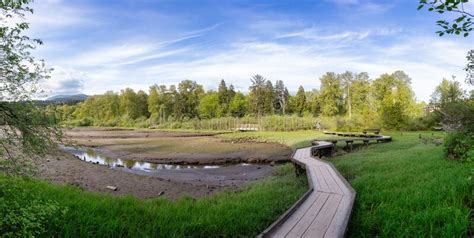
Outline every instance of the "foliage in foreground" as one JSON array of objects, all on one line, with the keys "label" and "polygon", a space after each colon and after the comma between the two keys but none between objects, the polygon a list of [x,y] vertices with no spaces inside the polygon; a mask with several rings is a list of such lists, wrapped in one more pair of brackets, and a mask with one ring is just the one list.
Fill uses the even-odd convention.
[{"label": "foliage in foreground", "polygon": [[[34,11],[26,5],[32,0],[23,0],[19,1],[0,1],[0,127],[0,171],[17,174],[29,174],[34,166],[29,166],[36,160],[56,146],[56,142],[61,139],[61,132],[54,124],[47,120],[42,110],[36,105],[31,102],[31,97],[38,92],[37,88],[39,81],[47,79],[49,71],[45,66],[43,61],[38,60],[31,55],[31,50],[42,44],[41,40],[32,39],[25,34],[29,27],[28,23],[24,22],[25,15]],[[9,21],[20,21],[16,24],[9,24]]]},{"label": "foliage in foreground", "polygon": [[[13,236],[28,234],[29,235],[51,236],[56,235],[68,237],[184,237],[222,237],[255,236],[267,227],[300,197],[307,190],[306,176],[295,178],[291,165],[284,165],[277,170],[276,174],[252,185],[238,192],[222,192],[210,197],[199,199],[184,198],[178,201],[171,201],[166,199],[140,200],[133,197],[118,198],[109,195],[88,193],[70,186],[58,186],[35,180],[0,176],[0,201],[9,201],[0,205],[0,218],[10,214],[16,214],[16,223],[2,223],[1,229],[2,233],[9,232]],[[36,198],[32,200],[26,198],[25,193],[30,198]],[[31,212],[30,207],[35,209]],[[29,217],[25,215],[34,215]]]},{"label": "foliage in foreground", "polygon": [[[393,143],[379,144],[369,149],[335,158],[333,161],[336,166],[350,182],[357,192],[356,202],[350,224],[349,235],[353,237],[377,236],[382,237],[466,237],[469,228],[470,210],[468,206],[472,206],[472,192],[474,188],[471,171],[473,163],[463,163],[444,159],[442,147],[429,143],[425,144],[420,141],[417,133],[406,133],[402,135],[395,135]],[[422,136],[429,137],[429,133]]]},{"label": "foliage in foreground", "polygon": [[447,136],[445,140],[445,153],[449,159],[459,160],[469,162],[474,162],[474,134],[470,133],[464,133],[461,132],[457,133],[452,133]]}]

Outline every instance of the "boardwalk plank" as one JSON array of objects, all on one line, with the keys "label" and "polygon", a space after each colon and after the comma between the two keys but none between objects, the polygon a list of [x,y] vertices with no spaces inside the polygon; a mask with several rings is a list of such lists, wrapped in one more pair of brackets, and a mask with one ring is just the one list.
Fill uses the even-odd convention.
[{"label": "boardwalk plank", "polygon": [[330,194],[328,199],[321,210],[318,214],[310,226],[306,231],[302,237],[323,237],[331,223],[336,214],[336,212],[341,201],[343,196],[339,194]]},{"label": "boardwalk plank", "polygon": [[352,198],[349,196],[344,196],[342,199],[334,218],[326,232],[324,236],[325,237],[329,238],[336,237],[342,237],[344,234],[346,228],[349,221],[351,208],[352,206]]},{"label": "boardwalk plank", "polygon": [[[305,165],[307,171],[308,177],[313,185],[313,189],[303,202],[290,214],[262,233],[266,237],[343,237],[344,233],[346,229],[352,208],[355,195],[353,190],[330,164],[326,162],[312,157],[311,152],[311,147],[297,149],[293,155],[293,159],[299,163]],[[323,141],[319,142],[319,146],[326,146],[332,143]]]},{"label": "boardwalk plank", "polygon": [[[328,185],[330,190],[332,193],[343,194],[337,182],[336,182],[334,177],[328,172],[329,166],[327,165],[325,166],[319,166],[320,171],[325,179]],[[337,178],[338,180],[340,179],[338,178]]]},{"label": "boardwalk plank", "polygon": [[307,199],[299,208],[299,209],[292,214],[278,230],[273,236],[276,237],[285,237],[288,233],[301,219],[304,215],[310,208],[321,194],[322,193],[319,193],[313,192]]},{"label": "boardwalk plank", "polygon": [[327,202],[329,197],[329,194],[325,193],[320,193],[320,195],[313,203],[311,207],[310,207],[299,221],[291,230],[285,237],[301,237],[312,223],[316,217],[317,217],[320,212],[320,211]]}]

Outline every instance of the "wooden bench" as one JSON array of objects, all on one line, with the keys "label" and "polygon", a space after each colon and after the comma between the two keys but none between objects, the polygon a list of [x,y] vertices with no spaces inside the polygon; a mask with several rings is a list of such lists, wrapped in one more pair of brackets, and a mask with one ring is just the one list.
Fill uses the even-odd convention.
[{"label": "wooden bench", "polygon": [[381,129],[379,128],[373,128],[371,129],[365,129],[364,128],[363,133],[366,134],[370,132],[372,132],[377,135],[380,133]]},{"label": "wooden bench", "polygon": [[377,143],[382,142],[388,142],[392,140],[393,139],[389,136],[385,136],[380,135],[376,136],[370,136],[357,138],[357,137],[344,138],[332,139],[317,139],[312,142],[313,145],[317,145],[319,143],[323,141],[328,141],[332,143],[333,147],[333,152],[336,148],[337,142],[341,142],[346,143],[346,150],[350,152],[351,150],[352,152],[353,148],[354,142],[358,141],[362,142],[364,146],[368,147],[369,143],[373,141]]}]

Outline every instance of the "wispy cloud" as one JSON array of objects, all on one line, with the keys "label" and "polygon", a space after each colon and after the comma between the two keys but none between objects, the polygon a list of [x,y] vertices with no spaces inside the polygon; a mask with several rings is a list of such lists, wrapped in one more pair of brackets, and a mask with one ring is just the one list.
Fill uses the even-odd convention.
[{"label": "wispy cloud", "polygon": [[[38,24],[45,26],[40,31],[51,39],[39,53],[57,70],[53,73],[51,82],[45,82],[45,88],[53,93],[77,92],[82,91],[88,94],[96,94],[111,90],[117,91],[126,87],[145,90],[152,84],[175,84],[184,79],[196,80],[208,89],[215,88],[221,78],[247,92],[251,76],[258,73],[272,80],[284,80],[291,92],[302,84],[306,89],[319,88],[319,77],[328,71],[342,72],[349,69],[356,72],[367,71],[373,79],[384,73],[404,69],[413,79],[413,87],[419,99],[427,100],[433,89],[443,77],[449,77],[454,74],[460,79],[464,77],[465,54],[473,43],[457,38],[439,38],[431,31],[427,34],[422,27],[412,24],[414,18],[406,19],[405,13],[393,13],[398,10],[408,8],[403,1],[341,0],[311,1],[298,3],[281,1],[277,4],[261,5],[227,2],[219,5],[208,2],[199,2],[192,6],[172,3],[163,4],[147,1],[114,3],[106,5],[99,1],[76,1],[46,0],[33,25]],[[394,14],[394,19],[385,19]],[[98,11],[105,8],[109,11]]]},{"label": "wispy cloud", "polygon": [[370,14],[376,14],[383,13],[391,9],[394,5],[390,3],[377,3],[373,1],[367,0],[327,0],[325,1],[331,2],[343,7],[347,7],[350,8],[356,12]]},{"label": "wispy cloud", "polygon": [[367,29],[356,31],[330,32],[324,31],[318,28],[310,27],[297,31],[280,35],[276,38],[303,38],[313,40],[338,41],[345,40],[345,41],[358,40],[363,40],[369,37],[374,36],[388,36],[398,34],[403,30],[400,28],[387,28]]},{"label": "wispy cloud", "polygon": [[61,0],[42,0],[40,1],[33,1],[32,7],[34,10],[34,14],[29,14],[26,16],[26,20],[31,23],[31,32],[36,35],[41,35],[42,37],[49,36],[57,29],[63,29],[78,26],[83,27],[87,25],[97,25],[101,24],[90,17],[95,11],[93,9],[82,6],[68,4]]}]

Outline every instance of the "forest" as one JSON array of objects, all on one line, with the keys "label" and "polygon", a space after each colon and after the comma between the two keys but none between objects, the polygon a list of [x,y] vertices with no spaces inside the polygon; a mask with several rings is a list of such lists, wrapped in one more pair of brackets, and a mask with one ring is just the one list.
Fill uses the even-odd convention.
[{"label": "forest", "polygon": [[95,95],[80,103],[74,104],[48,105],[45,111],[57,121],[64,125],[74,126],[139,127],[206,129],[229,129],[237,123],[254,123],[259,124],[270,130],[290,130],[314,128],[316,122],[320,122],[323,128],[346,130],[362,129],[364,127],[410,130],[431,129],[438,126],[439,121],[433,110],[438,104],[447,100],[460,101],[467,99],[467,94],[457,81],[444,79],[434,92],[430,103],[418,102],[412,89],[410,77],[402,71],[384,74],[375,79],[370,79],[367,73],[347,72],[340,74],[329,72],[320,77],[320,88],[308,90],[300,86],[295,95],[291,95],[284,82],[278,79],[275,83],[261,75],[250,77],[251,85],[247,93],[236,91],[233,85],[227,85],[224,79],[221,80],[216,90],[205,91],[202,85],[190,80],[184,80],[177,85],[152,85],[147,93],[141,90],[136,92],[129,87],[118,92],[109,91],[102,95]]}]

